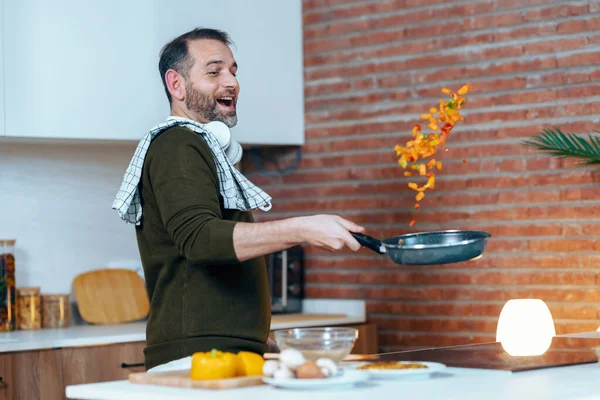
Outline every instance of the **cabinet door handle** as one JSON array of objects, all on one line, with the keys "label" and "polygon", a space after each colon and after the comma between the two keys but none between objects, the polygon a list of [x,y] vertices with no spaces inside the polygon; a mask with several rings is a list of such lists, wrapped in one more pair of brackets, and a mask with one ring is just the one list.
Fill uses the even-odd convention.
[{"label": "cabinet door handle", "polygon": [[126,368],[143,367],[144,365],[144,363],[136,363],[130,364],[123,362],[122,362],[120,366],[122,368]]},{"label": "cabinet door handle", "polygon": [[4,389],[4,388],[8,387],[8,384],[4,381],[2,376],[0,376],[0,389]]}]

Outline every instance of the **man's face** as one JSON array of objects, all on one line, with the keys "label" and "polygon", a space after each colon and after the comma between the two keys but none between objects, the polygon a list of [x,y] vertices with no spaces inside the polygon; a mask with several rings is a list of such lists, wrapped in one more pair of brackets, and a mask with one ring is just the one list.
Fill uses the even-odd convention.
[{"label": "man's face", "polygon": [[213,121],[221,121],[231,128],[237,124],[236,106],[239,93],[239,85],[235,75],[237,71],[237,64],[229,47],[220,41],[203,39],[189,42],[188,46],[189,52],[195,61],[188,74],[186,81],[186,93],[185,104],[189,111],[193,113],[199,122],[206,123]]}]

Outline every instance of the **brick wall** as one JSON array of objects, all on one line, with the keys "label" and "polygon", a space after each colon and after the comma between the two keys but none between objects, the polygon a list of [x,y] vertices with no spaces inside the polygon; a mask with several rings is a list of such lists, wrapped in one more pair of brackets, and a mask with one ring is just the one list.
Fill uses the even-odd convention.
[{"label": "brick wall", "polygon": [[[358,253],[330,253],[307,247],[307,296],[353,298],[368,300],[368,319],[378,325],[381,350],[457,344],[494,339],[500,307],[510,298],[539,297],[549,304],[559,333],[596,330],[600,324],[600,167],[588,168],[533,152],[519,141],[554,125],[572,133],[591,133],[600,127],[600,1],[505,0],[463,1],[419,0],[378,1],[304,0],[304,29],[306,140],[300,165],[285,176],[270,176],[254,171],[248,176],[275,197],[274,206],[268,214],[256,213],[259,221],[306,214],[335,213],[365,225],[375,237],[388,237],[408,232],[444,229],[483,229],[494,235],[482,260],[450,265],[414,268],[398,266],[364,248]],[[437,174],[436,189],[428,192],[418,211],[414,211],[414,192],[407,188],[403,169],[397,165],[393,145],[405,143],[418,116],[437,104],[442,86],[456,90],[467,81],[474,85],[464,112],[465,120],[450,134],[443,170]],[[292,162],[293,149],[273,149],[280,166]],[[408,227],[410,219],[417,218],[417,226]]]}]

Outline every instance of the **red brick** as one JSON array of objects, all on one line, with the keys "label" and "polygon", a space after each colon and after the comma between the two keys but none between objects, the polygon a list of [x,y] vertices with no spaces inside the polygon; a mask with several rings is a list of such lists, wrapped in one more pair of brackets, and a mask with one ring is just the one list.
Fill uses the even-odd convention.
[{"label": "red brick", "polygon": [[[597,268],[600,264],[600,255],[582,255],[566,253],[558,257],[550,253],[546,255],[524,256],[520,255],[502,256],[495,254],[490,254],[486,252],[483,258],[470,262],[427,267],[432,270],[451,271],[455,269],[480,271],[486,269],[506,269],[537,268],[541,270],[558,269],[574,269]],[[367,268],[379,268],[397,270],[398,266],[386,257],[374,255],[370,256],[368,250],[361,250],[362,258],[356,258],[356,254],[348,255],[344,258],[331,259],[327,253],[318,253],[312,249],[306,249],[310,257],[306,267],[311,270],[325,268],[342,268],[346,269]],[[406,232],[397,228],[395,233],[401,234]]]},{"label": "red brick", "polygon": [[[492,33],[464,32],[456,35],[446,36],[409,41],[402,41],[403,32],[385,32],[380,36],[386,43],[373,48],[361,46],[328,53],[314,53],[310,50],[321,44],[329,44],[336,40],[312,43],[306,44],[304,63],[305,67],[314,67],[388,57],[413,55],[418,55],[425,52],[433,52],[443,50],[456,49],[457,53],[463,54],[459,49],[464,46],[480,44],[502,43],[504,41],[513,40],[520,37],[524,38],[554,34],[556,30],[556,25],[546,25],[542,26],[530,26],[517,28],[513,31]],[[499,53],[519,49],[516,53],[524,53],[523,47],[510,45],[504,48],[500,47]],[[543,51],[546,42],[540,42],[539,49],[532,43],[526,52],[530,53]],[[486,54],[497,58],[501,56],[493,50],[486,50]],[[482,53],[471,53],[470,59],[477,59],[477,55]],[[338,39],[345,45],[349,44],[348,39]],[[574,43],[581,45],[577,39]],[[563,44],[564,40],[559,42]]]},{"label": "red brick", "polygon": [[534,21],[552,18],[560,18],[584,14],[588,13],[589,9],[587,4],[573,5],[575,4],[564,4],[558,6],[546,8],[542,8],[534,10],[529,10],[524,13],[524,19],[528,21],[536,20]]},{"label": "red brick", "polygon": [[371,301],[367,305],[367,314],[375,314],[417,316],[473,317],[499,317],[503,304],[459,303],[418,303]]},{"label": "red brick", "polygon": [[[419,20],[425,21],[449,19],[488,12],[493,10],[493,5],[487,2],[478,2],[466,5],[454,5],[450,4],[446,7],[435,9],[422,9],[412,10],[405,6],[405,1],[387,1],[360,5],[355,7],[332,10],[327,12],[309,13],[304,15],[305,38],[310,39],[367,31],[388,27],[407,25]],[[366,14],[374,15],[372,18],[356,20],[356,17],[361,17]],[[311,24],[319,23],[330,21],[327,25],[310,26]],[[334,21],[342,21],[337,23]]]},{"label": "red brick", "polygon": [[558,240],[552,239],[547,239],[545,240],[535,242],[531,241],[529,246],[531,251],[538,252],[536,251],[547,252],[563,252],[586,251],[600,251],[600,241],[593,239],[562,239]]},{"label": "red brick", "polygon": [[[585,11],[580,14],[581,18],[575,18],[559,23],[543,19],[546,24],[539,26],[522,26],[516,25],[512,30],[492,33],[481,33],[474,29],[484,29],[490,26],[498,27],[523,22],[523,17],[517,12],[506,12],[508,13],[483,16],[477,16],[457,22],[439,23],[435,25],[401,28],[395,31],[359,33],[355,36],[328,38],[327,34],[332,31],[353,33],[356,29],[356,22],[346,23],[340,27],[306,27],[304,31],[305,43],[304,52],[308,57],[316,53],[342,49],[352,51],[366,51],[369,56],[386,54],[390,56],[425,51],[439,50],[451,47],[482,43],[494,43],[521,38],[540,37],[558,32],[562,33],[591,32],[597,31],[600,18],[590,17]],[[401,45],[405,51],[383,49],[381,53],[371,53],[368,49],[361,47],[376,44],[393,43],[408,38],[413,39],[428,38],[433,35],[443,36],[440,38],[436,37],[414,43],[408,42]],[[377,26],[383,27],[387,24],[391,27],[399,26],[392,17],[386,21],[378,21]],[[556,9],[564,6],[550,7],[547,12],[552,12]],[[314,64],[309,57],[309,66]],[[361,49],[353,50],[357,47]]]},{"label": "red brick", "polygon": [[408,334],[403,332],[398,334],[392,333],[387,333],[378,335],[379,340],[383,346],[389,345],[394,346],[402,345],[403,346],[409,346],[412,348],[438,347],[445,346],[454,346],[470,344],[495,342],[495,335],[489,335],[487,336],[478,334],[468,335],[455,335],[449,336],[442,334]]},{"label": "red brick", "polygon": [[[588,44],[588,39],[585,37],[579,37],[575,38],[561,39],[548,41],[529,43],[523,45],[524,53],[529,54],[548,53],[555,52],[570,51],[585,48]],[[600,36],[597,35],[593,38]]]},{"label": "red brick", "polygon": [[388,331],[397,331],[410,332],[412,331],[437,333],[442,332],[458,332],[473,331],[485,333],[495,333],[497,326],[497,321],[489,320],[472,320],[463,318],[461,319],[443,319],[435,318],[437,319],[393,318],[382,318],[370,317],[368,320],[378,326],[378,328]]},{"label": "red brick", "polygon": [[[434,17],[434,10],[423,10],[409,11],[406,13],[392,13],[379,16],[375,18],[342,20],[342,23],[332,23],[325,25],[313,26],[305,24],[305,39],[315,39],[330,36],[349,34],[364,31],[370,31],[386,27],[404,25],[408,24],[417,19],[427,20]],[[370,8],[374,12],[385,12],[386,7],[390,11],[396,11],[396,6],[392,3],[383,2],[381,3],[373,3],[359,6],[352,9],[339,9],[334,12],[345,15],[344,18],[348,18],[354,16],[360,16],[365,13],[365,8]],[[320,16],[325,16],[325,14],[320,14]]]},{"label": "red brick", "polygon": [[593,332],[597,330],[599,323],[597,322],[591,323],[593,322],[584,323],[570,322],[566,323],[560,322],[555,322],[555,326],[557,335],[571,334],[576,333],[589,332]]},{"label": "red brick", "polygon": [[[468,187],[493,188],[506,187],[505,183],[508,179],[511,184],[516,183],[521,187],[534,183],[542,183],[546,181],[548,177],[543,175],[534,178],[539,182],[532,182],[532,178],[528,178],[526,182],[518,183],[518,177],[499,177],[492,179],[485,177],[473,177],[469,179],[458,179],[451,175],[467,175],[481,172],[481,167],[476,158],[483,154],[490,156],[501,156],[507,154],[513,157],[522,154],[526,154],[528,150],[522,144],[497,144],[492,145],[451,149],[452,155],[460,160],[464,158],[471,160],[468,163],[445,161],[441,171],[436,172],[436,190],[461,190]],[[390,159],[386,157],[389,161],[389,165],[379,165],[373,168],[348,166],[324,171],[301,170],[282,176],[281,181],[285,183],[301,183],[308,182],[313,183],[352,180],[399,179],[405,183],[398,182],[395,187],[406,189],[408,182],[413,181],[419,182],[425,179],[417,176],[407,178],[403,176],[405,170]],[[534,160],[528,160],[525,168],[518,165],[507,166],[502,172],[525,172],[551,170],[555,167],[553,162],[540,160],[540,166],[533,165]],[[262,175],[248,175],[258,184],[264,184],[270,179]],[[582,182],[573,182],[573,184],[590,182],[586,179]],[[356,194],[356,191],[351,191],[346,194]],[[371,182],[362,182],[367,186]],[[428,190],[426,194],[433,192]]]},{"label": "red brick", "polygon": [[345,96],[341,99],[337,98],[324,98],[311,100],[307,100],[305,104],[305,109],[307,113],[314,111],[321,111],[333,108],[336,108],[343,105],[347,106],[362,105],[382,102],[383,101],[390,98],[390,94],[382,93],[369,93],[362,95],[355,95]]},{"label": "red brick", "polygon": [[[534,185],[540,187],[544,186],[555,187],[557,181],[567,181],[572,185],[578,185],[591,184],[597,181],[594,174],[590,173],[572,172],[567,171],[558,173],[539,175],[533,175],[529,177],[517,176],[492,179],[483,178],[460,179],[444,181],[438,180],[436,186],[435,193],[442,191],[445,185],[446,190],[457,190],[462,191],[468,188],[493,189],[505,189],[526,188]],[[386,194],[411,193],[404,184],[396,182],[365,182],[349,184],[316,186],[305,186],[301,188],[286,188],[280,185],[284,182],[285,177],[279,179],[276,185],[280,190],[273,189],[272,193],[278,198],[289,199],[297,197],[306,197],[317,196],[321,197],[334,196],[352,196],[358,194],[366,196],[375,194],[379,195]],[[252,181],[263,183],[267,182],[271,179],[263,176],[253,176]],[[271,192],[271,186],[264,186]],[[324,181],[329,181],[326,174]]]},{"label": "red brick", "polygon": [[327,8],[341,5],[345,5],[357,2],[360,2],[364,0],[302,0],[302,7],[305,13],[311,10]]},{"label": "red brick", "polygon": [[[498,318],[504,304],[458,303],[416,303],[375,301],[367,303],[367,312],[370,316],[371,321],[376,321],[374,314],[406,316],[452,317],[456,318],[471,317],[485,317]],[[577,320],[596,320],[600,319],[599,308],[592,305],[560,305],[548,304],[549,308],[554,319],[557,320],[561,319],[566,320],[570,319]]]},{"label": "red brick", "polygon": [[548,302],[565,302],[569,303],[598,302],[600,298],[600,292],[596,289],[596,285],[585,288],[569,288],[565,289],[559,288],[548,289],[521,287],[512,290],[513,286],[502,288],[481,289],[473,287],[466,291],[459,288],[445,288],[429,287],[421,288],[387,287],[376,288],[351,286],[329,286],[323,285],[316,287],[308,285],[306,289],[308,297],[323,298],[354,298],[400,300],[463,300],[496,301],[506,302],[511,299],[520,298],[538,298]]},{"label": "red brick", "polygon": [[396,346],[400,345],[405,346],[409,346],[413,348],[435,347],[448,346],[458,346],[468,344],[495,342],[495,335],[486,336],[482,335],[455,335],[449,336],[441,334],[408,334],[403,332],[398,334],[388,333],[378,335],[380,341],[382,345],[389,345]]},{"label": "red brick", "polygon": [[[553,86],[571,84],[594,83],[600,79],[600,70],[595,73],[571,72],[553,72],[532,77],[498,78],[494,77],[487,80],[473,82],[474,90],[468,97],[465,109],[470,109],[475,105],[482,107],[486,107],[524,103],[550,101],[569,98],[580,98],[588,96],[596,96],[599,89],[597,84],[576,86],[564,88],[547,88]],[[359,95],[354,94],[325,99],[308,99],[306,103],[307,112],[358,105],[380,103],[384,100],[405,100],[414,96],[415,103],[423,102],[428,104],[432,101],[437,102],[441,96],[441,87],[437,86],[416,90],[414,95],[403,88],[410,83],[410,79],[404,75],[394,75],[378,78],[377,86],[383,88],[395,88],[394,92],[372,92]],[[333,84],[323,84],[309,90],[327,92]],[[518,92],[499,96],[493,93],[499,90],[519,90]]]},{"label": "red brick", "polygon": [[[556,55],[540,55],[539,59],[516,61],[502,61],[502,58],[516,57],[522,55],[524,50],[513,46],[502,49],[491,49],[487,51],[456,54],[432,55],[423,56],[401,61],[390,61],[378,62],[374,60],[359,65],[347,66],[332,65],[328,68],[322,68],[306,72],[306,81],[344,77],[352,77],[369,74],[382,73],[390,73],[396,71],[413,71],[425,68],[439,68],[446,66],[449,68],[443,68],[443,74],[438,71],[431,73],[428,78],[437,75],[437,79],[425,79],[429,82],[441,79],[458,79],[465,76],[472,78],[494,75],[498,73],[511,73],[550,69],[557,67]],[[594,57],[595,52],[590,52],[561,57],[559,66],[587,65],[592,64],[598,59]],[[486,68],[476,65],[479,61],[499,59],[497,63]],[[469,61],[474,65],[455,68],[450,67],[465,61]]]},{"label": "red brick", "polygon": [[475,18],[470,26],[471,29],[485,29],[492,26],[495,27],[503,27],[512,25],[516,25],[520,24],[524,22],[524,18],[522,14],[513,12],[508,12],[508,13],[488,15],[476,19]]},{"label": "red brick", "polygon": [[582,286],[589,285],[596,285],[600,275],[594,272],[570,272],[566,273],[554,272],[538,272],[516,273],[505,272],[459,273],[422,273],[395,271],[385,272],[370,272],[350,273],[344,272],[336,273],[315,271],[307,275],[306,279],[307,283],[325,283],[336,284],[340,283],[367,284],[409,285],[413,286],[426,285],[480,285],[484,286],[507,285],[578,285]]},{"label": "red brick", "polygon": [[[475,130],[459,128],[452,132],[451,143],[465,143],[477,141],[482,138],[493,139],[498,139],[517,138],[524,139],[541,132],[549,126],[545,124],[533,123],[531,125],[525,126],[501,128],[496,128],[492,127],[488,130]],[[592,120],[567,123],[560,124],[561,129],[565,132],[579,133],[590,132],[594,130],[597,123]]]},{"label": "red brick", "polygon": [[[571,98],[577,100],[590,96],[600,96],[600,85],[592,85],[590,86],[576,86],[565,89],[546,89],[530,90],[505,96],[481,95],[468,96],[464,109],[469,111],[469,118],[466,117],[466,123],[473,124],[499,117],[487,111],[475,114],[479,108],[491,108],[495,106],[538,103],[547,103]],[[314,124],[323,122],[346,121],[358,121],[362,119],[370,119],[392,115],[414,115],[414,123],[418,123],[418,116],[431,106],[435,105],[442,96],[429,98],[423,96],[407,105],[395,106],[381,106],[373,110],[364,110],[360,108],[349,108],[338,111],[330,111],[321,108],[314,111],[308,110],[306,116],[306,124]],[[552,113],[557,112],[546,104],[530,107],[529,114],[542,115],[541,113]],[[586,105],[574,104],[561,107],[562,112],[578,113],[576,115],[586,115],[581,109]],[[325,102],[335,106],[338,102],[334,99]],[[593,102],[586,107],[592,107],[591,113],[595,110]],[[380,97],[378,101],[381,102],[385,99]],[[525,110],[519,115],[526,115]]]},{"label": "red brick", "polygon": [[[364,4],[359,4],[355,6],[329,10],[325,11],[307,12],[304,13],[304,26],[310,26],[310,24],[321,22],[341,20],[351,18],[361,17],[366,14],[371,15],[381,13],[388,13],[396,11],[409,11],[411,16],[412,14],[410,8],[406,7],[406,0],[389,0],[384,2],[376,2]],[[335,34],[339,34],[337,30]],[[401,18],[402,14],[399,15]]]},{"label": "red brick", "polygon": [[[427,201],[423,203],[423,210],[429,210],[434,211],[439,208],[492,205],[501,204],[525,205],[539,203],[553,203],[557,204],[565,200],[563,194],[570,191],[566,189],[560,190],[550,189],[546,190],[524,191],[508,191],[476,194],[460,193],[433,192],[426,195]],[[389,209],[412,208],[415,202],[414,197],[414,192],[406,189],[398,188],[398,193],[391,196],[382,197],[381,195],[373,199],[357,198],[340,198],[330,199],[324,198],[311,200],[293,201],[279,201],[274,207],[273,211],[287,213],[302,211],[321,212],[335,212],[355,210],[371,211],[381,209]],[[510,231],[513,236],[520,236],[541,235],[542,231],[549,235],[560,235],[565,231],[562,226],[552,225],[539,226],[535,225],[524,225],[505,228],[500,227],[492,229],[496,232],[506,234]],[[575,234],[583,234],[592,235],[599,230],[593,225],[575,225],[579,229]],[[597,195],[600,189],[596,188],[579,189],[583,197]],[[585,200],[573,197],[567,201]],[[567,229],[568,225],[563,226]]]},{"label": "red brick", "polygon": [[557,57],[557,66],[560,68],[576,66],[591,65],[598,65],[600,62],[600,53],[596,51],[597,52],[580,53],[574,54],[567,56],[561,56]]},{"label": "red brick", "polygon": [[[557,257],[551,253],[547,255],[533,255],[489,256],[486,252],[483,258],[472,262],[429,267],[433,270],[438,269],[446,270],[461,269],[508,269],[537,268],[541,270],[556,269],[575,269],[598,268],[600,264],[600,254],[590,255],[566,254]],[[366,250],[362,251],[363,258],[356,258],[356,253],[343,258],[329,258],[330,254],[317,254],[313,251],[306,249],[311,256],[307,262],[308,269],[331,268],[346,268],[350,269],[359,268],[390,268],[397,270],[399,266],[386,258],[378,255],[369,256]],[[407,233],[408,229],[396,228],[395,233],[399,234]]]},{"label": "red brick", "polygon": [[594,17],[582,20],[571,20],[571,19],[559,23],[556,29],[557,33],[564,35],[565,34],[569,34],[581,32],[597,31],[600,27],[600,18],[594,16]]},{"label": "red brick", "polygon": [[547,4],[549,2],[546,0],[494,0],[494,8],[497,10],[507,9],[514,8],[519,8],[537,6],[542,6]]}]

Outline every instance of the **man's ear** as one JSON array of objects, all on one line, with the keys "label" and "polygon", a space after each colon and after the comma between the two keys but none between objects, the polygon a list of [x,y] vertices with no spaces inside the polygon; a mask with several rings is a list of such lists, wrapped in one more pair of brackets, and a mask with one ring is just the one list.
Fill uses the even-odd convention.
[{"label": "man's ear", "polygon": [[169,93],[170,93],[172,98],[181,101],[185,100],[185,79],[176,71],[170,68],[165,74],[165,79]]}]

